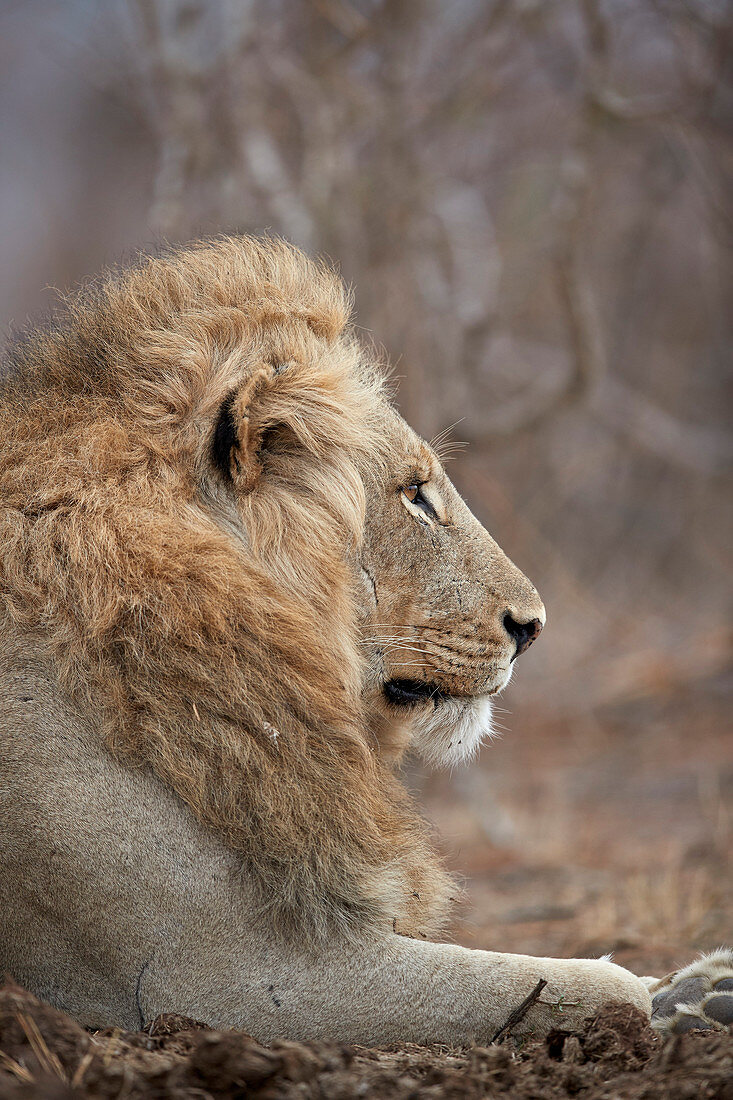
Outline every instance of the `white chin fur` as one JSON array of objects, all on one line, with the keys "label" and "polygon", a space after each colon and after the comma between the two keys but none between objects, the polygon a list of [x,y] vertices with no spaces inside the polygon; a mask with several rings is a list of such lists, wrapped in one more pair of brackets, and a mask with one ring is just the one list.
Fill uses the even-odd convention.
[{"label": "white chin fur", "polygon": [[431,766],[452,766],[465,762],[477,753],[484,739],[492,735],[492,702],[490,696],[480,696],[468,699],[442,698],[436,706],[430,705],[413,718],[412,748]]}]

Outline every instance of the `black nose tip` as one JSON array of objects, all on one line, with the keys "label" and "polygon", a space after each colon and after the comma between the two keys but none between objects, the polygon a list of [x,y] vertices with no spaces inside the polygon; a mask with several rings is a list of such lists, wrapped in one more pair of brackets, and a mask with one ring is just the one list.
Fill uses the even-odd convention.
[{"label": "black nose tip", "polygon": [[516,651],[512,659],[513,660],[527,650],[540,633],[542,629],[542,624],[540,620],[535,618],[525,623],[518,622],[508,613],[504,615],[503,624],[508,633],[516,641]]}]

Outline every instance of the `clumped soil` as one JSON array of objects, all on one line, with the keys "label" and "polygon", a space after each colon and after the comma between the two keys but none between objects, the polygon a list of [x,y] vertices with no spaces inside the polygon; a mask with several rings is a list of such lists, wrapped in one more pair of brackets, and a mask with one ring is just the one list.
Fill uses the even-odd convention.
[{"label": "clumped soil", "polygon": [[143,1031],[133,1033],[111,1029],[90,1034],[65,1014],[44,1004],[9,980],[0,989],[0,1097],[4,1100],[72,1100],[76,1098],[182,1100],[205,1100],[209,1097],[308,1098],[455,1098],[508,1097],[517,1100],[574,1097],[602,1100],[733,1100],[733,1032],[691,1032],[661,1044],[635,1007],[620,1004],[586,1020],[579,1031],[553,1030],[545,1040],[516,1049],[510,1043],[462,1050],[408,1046],[385,1051],[340,1044],[277,1042],[267,1047],[241,1032],[212,1030],[202,1023],[174,1015],[160,1016]]}]

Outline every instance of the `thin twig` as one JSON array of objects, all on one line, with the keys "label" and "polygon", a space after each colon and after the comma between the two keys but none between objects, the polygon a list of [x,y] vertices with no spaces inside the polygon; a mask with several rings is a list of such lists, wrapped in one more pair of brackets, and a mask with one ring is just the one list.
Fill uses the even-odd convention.
[{"label": "thin twig", "polygon": [[79,1063],[70,1082],[72,1088],[78,1088],[81,1084],[84,1076],[95,1056],[96,1053],[92,1047],[84,1056]]},{"label": "thin twig", "polygon": [[59,1077],[63,1081],[68,1083],[67,1078],[58,1056],[49,1048],[45,1039],[41,1033],[34,1018],[19,1012],[15,1012],[16,1017],[22,1028],[33,1052],[42,1069],[50,1075]]},{"label": "thin twig", "polygon": [[34,1080],[32,1073],[24,1066],[5,1053],[0,1050],[0,1066],[18,1078],[26,1083],[32,1083]]},{"label": "thin twig", "polygon": [[540,979],[537,984],[527,997],[512,1011],[506,1021],[496,1032],[491,1039],[491,1043],[499,1043],[506,1037],[515,1026],[523,1020],[528,1011],[537,1001],[541,993],[548,983],[545,979]]}]

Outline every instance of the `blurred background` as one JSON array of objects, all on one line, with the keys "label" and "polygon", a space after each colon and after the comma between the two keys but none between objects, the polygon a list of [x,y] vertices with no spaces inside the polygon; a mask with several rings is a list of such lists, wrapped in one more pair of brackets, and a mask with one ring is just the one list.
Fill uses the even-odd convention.
[{"label": "blurred background", "polygon": [[733,15],[727,0],[149,0],[1,0],[0,5],[0,322],[6,331],[52,306],[58,291],[141,248],[221,231],[274,232],[336,261],[356,292],[358,326],[391,356],[403,415],[428,439],[447,427],[457,444],[448,470],[480,519],[541,590],[550,620],[541,640],[524,659],[497,711],[503,738],[484,750],[479,765],[447,775],[408,774],[439,829],[447,860],[466,875],[472,905],[458,933],[465,944],[548,954],[616,950],[619,962],[664,969],[733,935],[730,852],[733,845],[733,734],[730,717],[731,380]]}]

